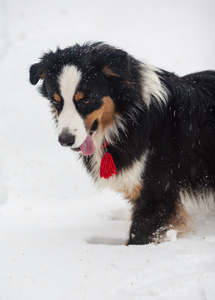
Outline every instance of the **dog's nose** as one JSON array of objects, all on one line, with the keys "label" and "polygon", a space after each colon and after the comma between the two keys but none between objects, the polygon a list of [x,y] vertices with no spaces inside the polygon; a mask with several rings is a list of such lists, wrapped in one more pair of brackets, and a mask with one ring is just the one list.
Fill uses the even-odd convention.
[{"label": "dog's nose", "polygon": [[67,132],[64,132],[60,134],[58,139],[59,143],[63,146],[71,147],[75,142],[75,136]]}]

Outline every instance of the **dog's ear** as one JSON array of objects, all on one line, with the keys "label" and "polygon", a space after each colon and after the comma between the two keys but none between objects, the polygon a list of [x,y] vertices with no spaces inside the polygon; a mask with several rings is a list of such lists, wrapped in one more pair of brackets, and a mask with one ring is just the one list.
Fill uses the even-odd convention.
[{"label": "dog's ear", "polygon": [[102,71],[105,76],[110,77],[118,77],[124,79],[122,80],[127,80],[131,79],[132,76],[131,71],[130,57],[129,56],[126,52],[119,49],[113,48],[107,48],[100,52],[101,58],[100,62],[104,63],[103,64],[102,67]]},{"label": "dog's ear", "polygon": [[32,65],[30,68],[30,80],[31,84],[36,85],[38,83],[39,79],[44,79],[45,77],[45,75],[46,71],[42,62],[41,63],[37,63]]}]

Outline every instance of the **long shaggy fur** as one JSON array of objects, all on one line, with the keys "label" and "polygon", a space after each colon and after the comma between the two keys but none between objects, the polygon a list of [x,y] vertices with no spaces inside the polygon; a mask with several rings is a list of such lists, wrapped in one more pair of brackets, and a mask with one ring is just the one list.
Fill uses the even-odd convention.
[{"label": "long shaggy fur", "polygon": [[[170,229],[175,229],[180,235],[192,230],[189,217],[181,201],[180,194],[185,192],[194,195],[215,191],[215,71],[206,71],[188,75],[183,77],[149,66],[135,59],[124,51],[102,43],[89,44],[77,45],[44,54],[39,63],[32,65],[30,69],[30,82],[35,85],[40,79],[44,81],[40,89],[43,96],[49,99],[59,127],[59,141],[64,146],[68,146],[79,152],[85,166],[99,186],[108,186],[121,193],[131,202],[133,209],[132,222],[128,244],[145,244],[151,242],[159,242],[166,239],[166,232]],[[100,163],[105,150],[112,155],[118,173],[108,179],[100,178]],[[93,153],[87,155],[82,151],[83,145],[93,148]],[[107,140],[108,144],[106,148],[102,147]],[[87,138],[93,141],[89,145]]]}]

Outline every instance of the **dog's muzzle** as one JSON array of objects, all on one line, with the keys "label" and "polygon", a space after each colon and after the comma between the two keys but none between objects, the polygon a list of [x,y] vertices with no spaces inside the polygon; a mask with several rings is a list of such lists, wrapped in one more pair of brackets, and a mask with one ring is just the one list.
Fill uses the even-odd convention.
[{"label": "dog's muzzle", "polygon": [[71,134],[69,131],[65,130],[59,135],[58,140],[61,145],[65,147],[70,147],[72,150],[77,151],[81,151],[84,156],[93,154],[95,149],[93,140],[91,134],[89,133],[83,142],[79,147],[75,147],[75,148],[72,147],[75,143],[76,136]]}]

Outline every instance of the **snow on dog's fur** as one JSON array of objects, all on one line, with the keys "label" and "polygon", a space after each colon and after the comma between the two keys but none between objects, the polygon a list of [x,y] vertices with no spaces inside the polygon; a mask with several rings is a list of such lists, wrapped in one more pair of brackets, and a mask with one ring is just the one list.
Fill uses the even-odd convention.
[{"label": "snow on dog's fur", "polygon": [[[181,200],[180,194],[185,193],[196,195],[215,191],[215,71],[206,71],[179,77],[174,74],[147,65],[135,59],[124,51],[102,43],[90,43],[82,46],[77,45],[44,54],[39,63],[32,65],[30,69],[30,80],[33,85],[37,84],[39,80],[44,80],[40,89],[41,94],[49,100],[58,125],[59,141],[62,145],[79,152],[87,169],[100,186],[109,187],[123,194],[132,204],[133,212],[129,244],[143,244],[151,242],[159,242],[166,239],[166,232],[172,229],[181,234],[191,231],[191,220]],[[101,177],[100,169],[104,153],[109,153],[117,172],[108,178]]]}]

